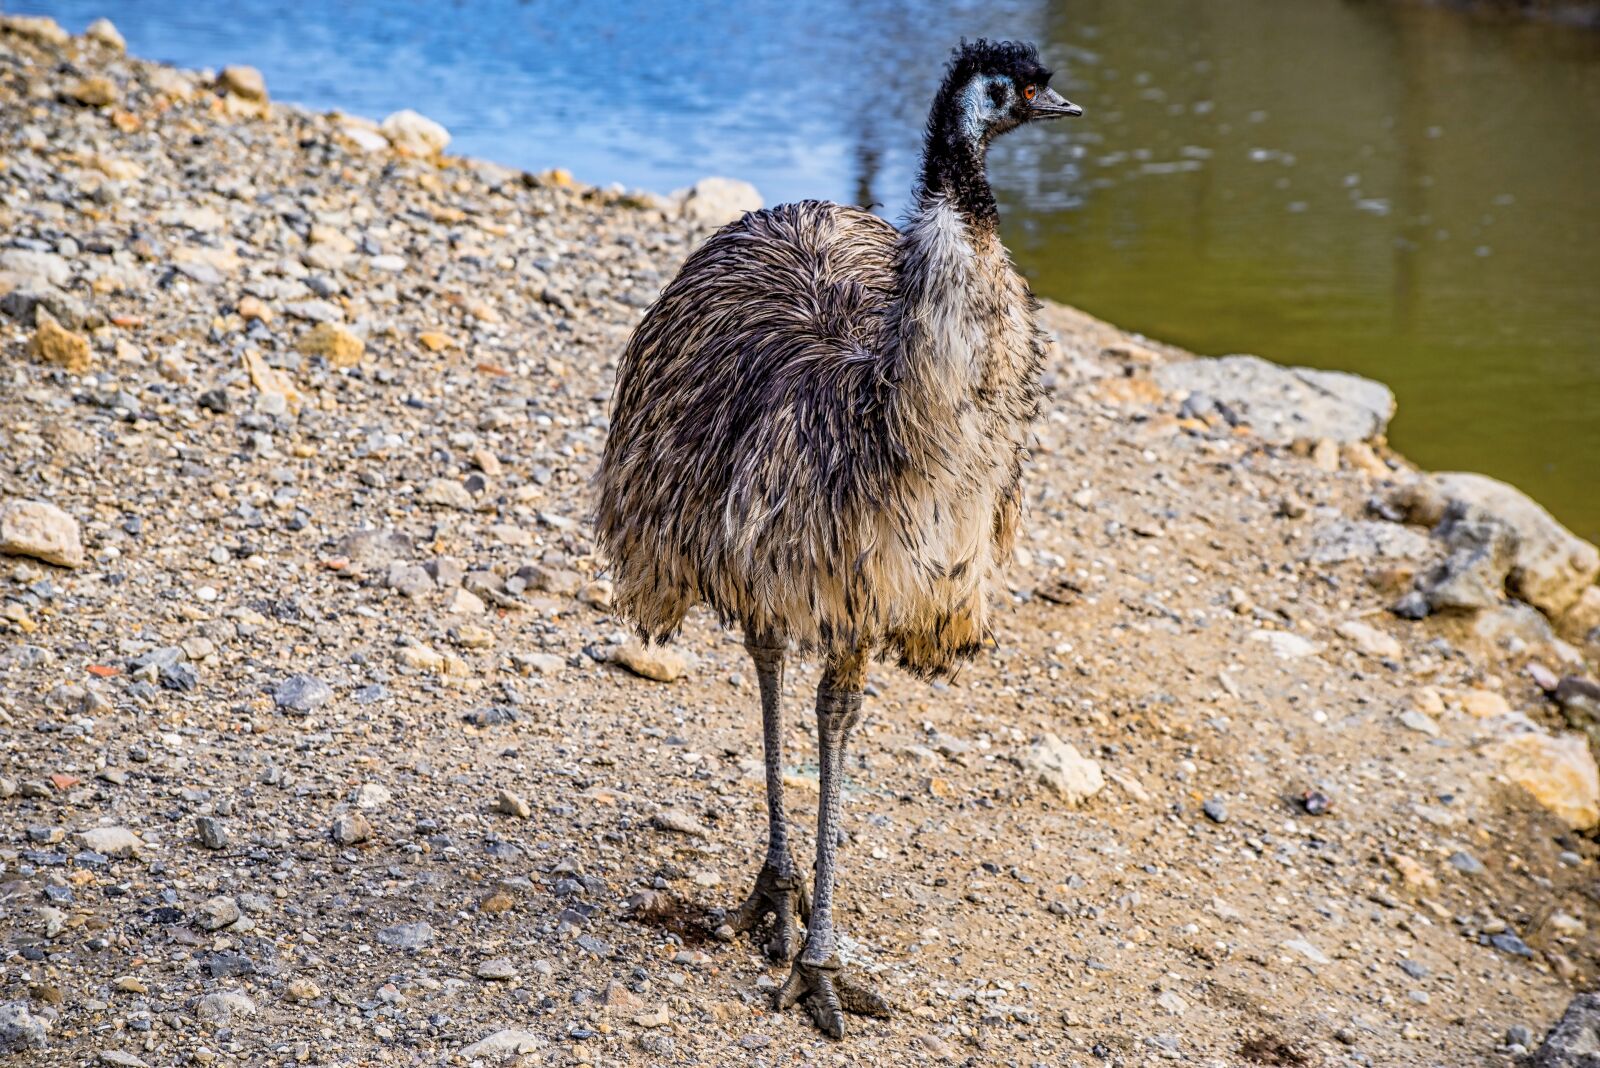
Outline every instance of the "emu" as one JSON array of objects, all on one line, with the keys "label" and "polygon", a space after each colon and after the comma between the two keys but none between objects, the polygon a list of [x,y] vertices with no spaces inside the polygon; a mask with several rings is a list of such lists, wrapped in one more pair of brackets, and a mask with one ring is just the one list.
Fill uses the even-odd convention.
[{"label": "emu", "polygon": [[[1034,120],[1080,115],[1082,110],[1056,93],[1033,45],[979,41],[956,50],[932,105],[914,204],[901,230],[859,209],[810,200],[751,213],[724,227],[693,253],[641,321],[619,361],[610,432],[597,478],[596,533],[613,566],[616,605],[648,641],[674,636],[691,606],[705,602],[727,626],[740,626],[760,687],[769,827],[767,853],[753,890],[731,921],[739,931],[774,917],[768,956],[794,965],[776,1000],[784,1010],[803,998],[822,1032],[841,1039],[845,1012],[887,1016],[887,1002],[842,970],[833,913],[845,743],[860,716],[868,658],[883,654],[923,678],[945,674],[978,651],[988,632],[988,593],[1012,548],[1020,516],[1019,477],[1027,427],[1038,411],[1045,339],[1036,322],[1038,305],[998,237],[998,209],[986,176],[986,150],[997,136]],[[785,658],[790,649],[819,656],[825,665],[816,698],[820,778],[814,891],[806,898],[791,851],[784,809],[780,696]]]}]

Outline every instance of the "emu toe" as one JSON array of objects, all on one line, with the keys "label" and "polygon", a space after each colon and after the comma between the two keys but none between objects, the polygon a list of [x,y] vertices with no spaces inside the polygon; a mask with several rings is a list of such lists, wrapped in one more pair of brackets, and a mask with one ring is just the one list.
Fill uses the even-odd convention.
[{"label": "emu toe", "polygon": [[738,932],[752,932],[769,913],[773,918],[773,935],[764,948],[769,959],[779,963],[787,963],[794,959],[801,947],[800,920],[809,918],[808,896],[803,882],[792,875],[786,877],[779,875],[774,868],[764,865],[750,894],[731,919],[729,924]]},{"label": "emu toe", "polygon": [[776,1006],[784,1011],[803,999],[814,1021],[823,1033],[835,1040],[844,1038],[844,1013],[883,1019],[890,1018],[890,1004],[875,991],[859,983],[844,972],[837,955],[822,964],[812,964],[796,959],[789,976],[777,994]]}]

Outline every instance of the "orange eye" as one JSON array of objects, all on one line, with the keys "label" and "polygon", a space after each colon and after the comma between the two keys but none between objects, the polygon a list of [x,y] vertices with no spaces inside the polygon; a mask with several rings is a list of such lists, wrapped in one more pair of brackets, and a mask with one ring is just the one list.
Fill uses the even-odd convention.
[{"label": "orange eye", "polygon": [[1023,93],[1026,100],[1030,101],[1034,100],[1037,94],[1037,87],[1030,84],[1024,88]]}]

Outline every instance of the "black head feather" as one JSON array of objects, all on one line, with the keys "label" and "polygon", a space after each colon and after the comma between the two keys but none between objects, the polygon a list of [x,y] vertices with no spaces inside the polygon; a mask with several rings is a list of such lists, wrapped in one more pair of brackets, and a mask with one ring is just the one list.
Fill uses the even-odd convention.
[{"label": "black head feather", "polygon": [[1030,84],[1042,92],[1053,73],[1042,64],[1037,48],[1029,43],[979,39],[973,43],[964,41],[954,50],[929,115],[919,199],[934,195],[948,196],[973,223],[993,225],[998,215],[984,172],[984,155],[993,138],[1025,122],[1028,114],[1024,91]]}]

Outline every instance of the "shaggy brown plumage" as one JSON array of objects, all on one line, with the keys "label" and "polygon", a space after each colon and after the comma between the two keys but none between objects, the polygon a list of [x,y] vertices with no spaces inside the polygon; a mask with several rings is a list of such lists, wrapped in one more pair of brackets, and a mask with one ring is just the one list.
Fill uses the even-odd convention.
[{"label": "shaggy brown plumage", "polygon": [[[887,653],[921,676],[945,672],[978,649],[988,630],[988,596],[1013,545],[1020,510],[1019,477],[1025,433],[1039,403],[1038,375],[1046,341],[1035,322],[1036,302],[1002,246],[982,158],[991,138],[1031,118],[1077,111],[1045,86],[1049,76],[1029,46],[979,44],[959,51],[934,104],[917,203],[902,231],[855,207],[810,201],[752,213],[723,228],[692,254],[638,327],[621,358],[608,440],[598,478],[597,530],[613,564],[617,608],[652,640],[673,636],[692,605],[706,602],[726,623],[743,626],[762,678],[772,822],[767,869],[747,909],[771,907],[781,923],[795,878],[782,838],[781,785],[773,787],[777,672],[787,644],[823,655],[828,667],[819,701],[824,795],[819,833],[818,912],[831,896],[831,857],[829,749],[859,716],[861,675],[867,654]],[[832,927],[814,917],[805,962],[816,968],[833,947]],[[793,931],[779,930],[780,953],[792,953]],[[832,1034],[837,1004],[817,1019]],[[822,985],[812,973],[803,992],[818,993]]]}]

